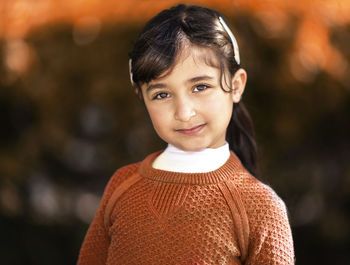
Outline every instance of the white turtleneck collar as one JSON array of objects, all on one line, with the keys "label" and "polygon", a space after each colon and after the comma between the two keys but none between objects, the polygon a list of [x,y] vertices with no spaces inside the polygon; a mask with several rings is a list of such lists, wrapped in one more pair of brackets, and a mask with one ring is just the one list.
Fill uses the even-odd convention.
[{"label": "white turtleneck collar", "polygon": [[184,151],[170,144],[168,146],[153,162],[152,166],[157,169],[176,172],[189,173],[201,173],[213,171],[221,167],[228,159],[230,155],[229,144],[226,141],[226,144],[218,148],[206,148],[199,151]]}]

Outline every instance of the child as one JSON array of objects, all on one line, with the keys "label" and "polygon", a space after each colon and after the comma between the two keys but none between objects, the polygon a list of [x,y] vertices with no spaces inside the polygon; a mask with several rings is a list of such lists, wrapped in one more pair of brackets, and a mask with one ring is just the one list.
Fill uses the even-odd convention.
[{"label": "child", "polygon": [[284,203],[273,190],[256,179],[257,175],[256,149],[251,120],[241,101],[247,78],[246,72],[241,68],[238,46],[234,37],[219,13],[202,7],[179,5],[168,10],[164,10],[148,22],[138,38],[130,55],[130,69],[131,81],[138,95],[145,105],[157,134],[169,145],[164,151],[151,154],[141,162],[123,167],[114,174],[106,187],[100,206],[84,240],[80,253],[78,265],[153,264],[294,264],[293,241]]}]

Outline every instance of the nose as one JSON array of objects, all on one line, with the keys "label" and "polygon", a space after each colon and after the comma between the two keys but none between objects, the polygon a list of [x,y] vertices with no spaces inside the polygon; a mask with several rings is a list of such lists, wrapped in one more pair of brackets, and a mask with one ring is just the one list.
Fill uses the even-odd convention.
[{"label": "nose", "polygon": [[175,109],[175,119],[181,121],[189,121],[192,117],[196,115],[195,106],[195,105],[190,98],[184,97],[177,99],[175,103],[176,104]]}]

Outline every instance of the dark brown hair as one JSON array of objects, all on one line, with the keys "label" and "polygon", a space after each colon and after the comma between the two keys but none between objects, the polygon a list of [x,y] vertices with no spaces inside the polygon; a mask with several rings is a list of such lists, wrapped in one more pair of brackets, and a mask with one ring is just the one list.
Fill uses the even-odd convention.
[{"label": "dark brown hair", "polygon": [[[130,53],[132,80],[139,94],[141,94],[140,85],[149,82],[170,70],[174,65],[174,63],[185,42],[199,47],[210,48],[218,58],[206,60],[208,64],[215,64],[214,61],[219,63],[219,67],[221,74],[221,80],[229,80],[241,66],[234,60],[234,51],[231,40],[228,34],[221,25],[219,21],[220,13],[214,10],[198,6],[186,6],[181,4],[168,9],[164,10],[149,21],[141,32],[135,43],[133,50]],[[226,138],[232,151],[238,156],[242,163],[251,174],[257,177],[258,173],[257,150],[253,125],[251,118],[243,103],[235,103],[230,123],[226,134]],[[227,92],[232,92],[232,85],[228,83],[230,90],[225,90],[221,82],[222,89]],[[228,69],[229,78],[226,78],[227,70],[224,69]]]}]

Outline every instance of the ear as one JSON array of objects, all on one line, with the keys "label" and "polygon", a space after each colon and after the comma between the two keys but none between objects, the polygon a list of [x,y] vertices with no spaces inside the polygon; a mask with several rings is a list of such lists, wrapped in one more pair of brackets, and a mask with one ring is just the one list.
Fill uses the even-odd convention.
[{"label": "ear", "polygon": [[247,79],[247,75],[246,71],[242,68],[238,69],[232,79],[232,89],[233,87],[232,94],[232,98],[234,103],[238,103],[241,99],[242,95],[244,91]]}]

